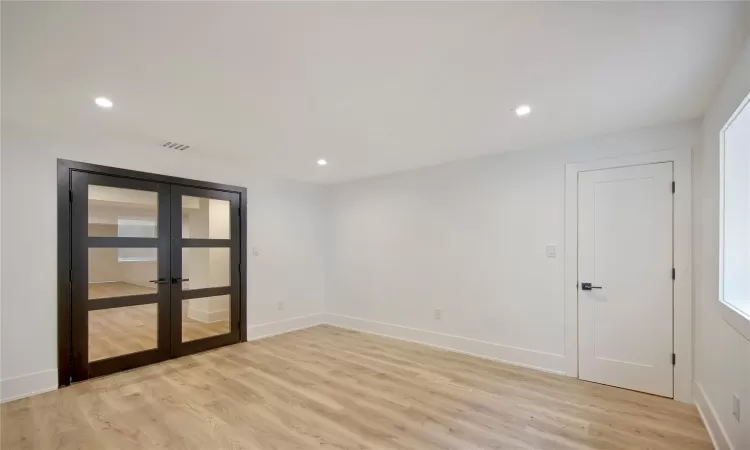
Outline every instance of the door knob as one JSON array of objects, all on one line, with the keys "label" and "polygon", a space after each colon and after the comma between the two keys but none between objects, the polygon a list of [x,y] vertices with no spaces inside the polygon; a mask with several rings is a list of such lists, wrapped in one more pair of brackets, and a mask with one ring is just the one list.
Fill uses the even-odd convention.
[{"label": "door knob", "polygon": [[190,281],[189,278],[183,278],[179,277],[177,278],[173,278],[172,281],[174,283]]},{"label": "door knob", "polygon": [[161,278],[157,280],[152,280],[148,281],[151,283],[160,284],[167,284],[168,282],[168,281],[162,278]]},{"label": "door knob", "polygon": [[585,291],[589,291],[593,289],[602,289],[602,287],[600,286],[593,286],[592,283],[581,283],[581,289]]}]

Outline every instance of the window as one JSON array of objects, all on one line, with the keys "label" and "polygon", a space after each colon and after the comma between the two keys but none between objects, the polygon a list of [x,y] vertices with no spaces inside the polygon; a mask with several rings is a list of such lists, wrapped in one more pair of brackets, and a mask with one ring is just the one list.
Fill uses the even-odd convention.
[{"label": "window", "polygon": [[722,304],[725,319],[750,340],[750,102],[749,95],[721,131],[720,204],[720,288],[719,297]]},{"label": "window", "polygon": [[[136,219],[117,217],[117,237],[129,237],[152,238],[156,237],[157,224],[155,220],[147,219]],[[157,248],[118,248],[118,262],[157,261]]]}]

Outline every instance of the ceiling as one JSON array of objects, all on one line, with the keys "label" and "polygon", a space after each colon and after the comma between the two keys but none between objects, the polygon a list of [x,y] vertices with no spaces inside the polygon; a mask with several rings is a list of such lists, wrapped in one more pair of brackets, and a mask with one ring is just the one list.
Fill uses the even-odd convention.
[{"label": "ceiling", "polygon": [[[276,176],[327,183],[354,179],[491,153],[537,147],[544,144],[699,117],[742,43],[748,23],[748,4],[711,2],[621,3],[486,3],[371,2],[280,3],[140,2],[2,3],[2,120],[59,131],[92,133],[135,141],[160,153],[163,140],[192,145],[188,152],[207,155]],[[92,99],[100,94],[114,100],[113,110],[97,109]],[[517,118],[511,110],[523,102],[534,108],[529,117]],[[315,163],[320,157],[329,160],[324,168]]]}]

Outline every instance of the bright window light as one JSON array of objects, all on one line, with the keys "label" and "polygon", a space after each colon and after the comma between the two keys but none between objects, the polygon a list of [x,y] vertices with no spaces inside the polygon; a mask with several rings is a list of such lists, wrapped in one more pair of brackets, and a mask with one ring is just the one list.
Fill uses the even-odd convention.
[{"label": "bright window light", "polygon": [[721,131],[720,204],[720,287],[719,298],[730,310],[735,312],[741,328],[750,329],[750,94],[730,119]]},{"label": "bright window light", "polygon": [[[117,222],[118,230],[117,237],[123,237],[156,238],[157,220],[146,219],[118,217]],[[130,262],[153,261],[157,261],[157,248],[117,248],[118,262]]]},{"label": "bright window light", "polygon": [[324,159],[319,159],[317,162],[318,165],[323,166],[327,165],[327,161]]}]

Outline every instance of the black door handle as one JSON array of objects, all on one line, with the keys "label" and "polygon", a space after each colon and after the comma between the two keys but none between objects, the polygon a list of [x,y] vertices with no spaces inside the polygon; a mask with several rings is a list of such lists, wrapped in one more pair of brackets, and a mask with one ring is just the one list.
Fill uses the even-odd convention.
[{"label": "black door handle", "polygon": [[184,278],[178,277],[180,278],[173,278],[172,281],[174,283],[190,281],[189,278]]},{"label": "black door handle", "polygon": [[160,284],[166,284],[169,282],[166,280],[161,278],[157,280],[152,280],[148,281],[151,283]]},{"label": "black door handle", "polygon": [[589,291],[593,289],[602,289],[602,287],[600,286],[593,286],[592,283],[581,283],[581,289],[585,291]]}]

